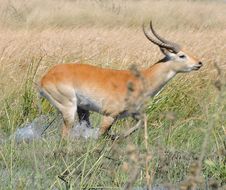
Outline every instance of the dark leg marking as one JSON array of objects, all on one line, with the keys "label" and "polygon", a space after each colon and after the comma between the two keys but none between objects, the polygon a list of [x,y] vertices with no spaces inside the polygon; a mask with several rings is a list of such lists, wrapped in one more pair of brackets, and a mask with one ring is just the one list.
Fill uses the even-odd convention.
[{"label": "dark leg marking", "polygon": [[86,122],[89,128],[90,126],[91,128],[89,117],[90,113],[89,115],[89,111],[83,109],[79,107],[78,106],[77,110],[79,121],[80,124],[82,121],[86,121]]}]

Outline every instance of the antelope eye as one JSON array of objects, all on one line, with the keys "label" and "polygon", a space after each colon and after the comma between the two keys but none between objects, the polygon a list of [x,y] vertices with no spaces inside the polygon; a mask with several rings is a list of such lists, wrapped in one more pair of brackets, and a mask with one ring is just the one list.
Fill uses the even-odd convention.
[{"label": "antelope eye", "polygon": [[179,58],[183,58],[182,59],[186,57],[185,55],[180,55]]}]

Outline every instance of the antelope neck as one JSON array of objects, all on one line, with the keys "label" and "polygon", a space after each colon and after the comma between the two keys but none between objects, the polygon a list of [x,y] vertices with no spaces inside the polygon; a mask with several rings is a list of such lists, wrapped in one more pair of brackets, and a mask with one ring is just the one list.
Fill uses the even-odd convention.
[{"label": "antelope neck", "polygon": [[145,86],[147,92],[147,96],[153,96],[157,94],[163,88],[166,83],[176,75],[176,73],[171,67],[169,63],[171,62],[162,62],[153,65],[146,69],[142,71],[144,78],[146,79]]}]

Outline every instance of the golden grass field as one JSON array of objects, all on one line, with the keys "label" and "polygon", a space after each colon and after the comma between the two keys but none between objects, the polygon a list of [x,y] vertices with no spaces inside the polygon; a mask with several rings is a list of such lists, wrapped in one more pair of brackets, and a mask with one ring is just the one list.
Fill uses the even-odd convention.
[{"label": "golden grass field", "polygon": [[[219,187],[225,185],[226,181],[225,152],[226,118],[226,74],[226,2],[222,0],[212,1],[204,0],[200,1],[170,0],[124,0],[48,0],[44,1],[38,0],[0,0],[0,121],[0,138],[9,136],[22,122],[30,121],[37,116],[37,90],[35,84],[39,82],[40,78],[52,65],[71,62],[79,62],[117,69],[126,69],[135,63],[139,68],[147,67],[162,58],[159,49],[148,41],[143,34],[142,27],[143,22],[148,23],[151,18],[155,28],[161,35],[184,46],[187,50],[203,61],[204,65],[201,70],[187,74],[180,74],[171,81],[157,99],[154,106],[148,105],[147,109],[149,134],[151,134],[150,147],[154,147],[152,153],[158,155],[156,139],[162,139],[164,150],[176,152],[181,150],[186,151],[189,155],[194,154],[199,155],[204,137],[208,128],[209,141],[202,167],[206,176],[219,182]],[[18,184],[19,189],[29,189],[29,182],[23,182],[30,178],[18,177],[20,169],[30,171],[31,167],[21,158],[19,152],[23,153],[25,148],[11,143],[7,145],[0,145],[0,169],[7,168],[11,173],[9,178],[4,178],[2,182],[7,189],[14,189]],[[92,179],[92,183],[88,180],[83,179],[79,181],[79,175],[72,183],[71,189],[75,188],[82,189],[86,184],[90,187],[102,187],[122,188],[124,182],[128,181],[128,174],[122,175],[122,171],[118,168],[110,179],[105,178],[105,174],[99,175],[103,169],[99,164],[95,171],[88,172]],[[44,185],[40,185],[41,173],[34,183],[34,189],[47,189],[58,184],[57,189],[65,189],[55,177],[65,169],[57,164],[62,164],[67,168],[73,161],[70,153],[65,161],[60,158],[51,166],[51,157],[47,164],[51,173]],[[177,162],[166,176],[157,170],[151,174],[156,175],[157,182],[175,183],[184,180],[188,174],[189,165],[177,170]],[[31,89],[32,93],[29,100],[29,112],[24,116],[22,101],[26,95],[24,91],[26,82],[31,79],[32,83]],[[37,168],[42,164],[40,154],[53,150],[58,151],[53,142],[47,149],[37,153]],[[177,116],[177,120],[173,123],[166,121],[164,114],[173,111]],[[132,143],[138,145],[142,143],[137,132]],[[141,172],[137,185],[143,184],[145,180],[144,173]],[[25,151],[27,155],[36,155],[31,147],[31,152]],[[99,176],[100,183],[96,182],[92,175]],[[15,163],[22,163],[22,166],[15,166],[12,162],[15,158]],[[109,146],[106,139],[98,143],[105,143]],[[16,181],[11,179],[15,172]],[[12,156],[12,152],[17,151],[16,156]],[[184,158],[182,154],[180,162],[183,163]],[[80,146],[87,146],[83,143],[79,142]],[[77,157],[85,152],[78,152]],[[185,163],[192,164],[191,159]],[[220,67],[220,75],[216,70]],[[86,172],[86,168],[82,168],[82,172]],[[110,163],[109,167],[116,168]],[[59,149],[64,149],[62,144]],[[88,145],[94,147],[99,145]],[[113,128],[117,130],[117,125]],[[98,159],[93,156],[93,160]],[[79,187],[75,185],[79,182]]]},{"label": "golden grass field", "polygon": [[[141,28],[143,21],[148,21],[152,19],[157,30],[161,34],[181,44],[196,56],[203,60],[205,67],[201,72],[209,78],[214,74],[213,61],[217,62],[225,69],[224,59],[226,31],[225,28],[226,19],[225,12],[225,3],[221,2],[197,1],[193,2],[179,1],[83,1],[53,1],[49,0],[45,3],[40,3],[43,1],[33,0],[31,1],[1,1],[1,15],[0,44],[1,52],[1,100],[8,96],[9,91],[12,92],[14,86],[18,87],[25,75],[24,71],[27,69],[32,59],[42,57],[43,59],[38,74],[45,72],[47,68],[54,64],[68,62],[74,62],[83,60],[88,63],[121,69],[126,68],[135,63],[141,67],[147,67],[159,59],[161,55],[157,48],[148,42],[143,35]],[[199,80],[199,73],[194,73],[193,77],[198,78],[192,82]],[[183,78],[188,78],[192,75],[188,75]],[[39,75],[35,80],[39,81]],[[195,88],[192,84],[191,88]]]}]

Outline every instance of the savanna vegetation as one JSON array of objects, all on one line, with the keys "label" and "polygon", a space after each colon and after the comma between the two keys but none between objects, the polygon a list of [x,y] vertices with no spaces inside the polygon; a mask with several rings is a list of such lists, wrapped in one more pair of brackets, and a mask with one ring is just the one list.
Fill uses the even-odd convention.
[{"label": "savanna vegetation", "polygon": [[[48,0],[0,0],[0,175],[0,189],[129,189],[137,187],[145,187],[148,183],[166,185],[172,189],[209,189],[206,187],[224,189],[226,181],[226,89],[226,3],[222,0],[213,1],[207,0],[198,1],[174,0]],[[147,67],[162,58],[161,52],[144,37],[141,27],[143,22],[147,23],[151,18],[158,33],[181,44],[189,51],[202,60],[204,67],[198,71],[187,74],[180,74],[175,77],[158,96],[147,101],[144,112],[144,123],[147,127],[147,131],[142,128],[124,140],[114,142],[104,137],[97,140],[91,139],[79,139],[65,143],[60,139],[60,127],[50,127],[46,132],[42,140],[38,140],[28,143],[15,143],[14,139],[9,137],[26,122],[30,122],[39,116],[39,101],[37,89],[37,84],[42,76],[52,65],[69,62],[78,62],[119,69],[127,69],[134,64],[139,68]],[[60,126],[61,117],[47,101],[41,100],[42,112],[50,118],[58,117],[55,125]],[[116,123],[112,129],[113,133],[121,133],[127,130],[136,123],[128,118]],[[97,128],[101,119],[98,114],[92,114],[92,121]]]}]

